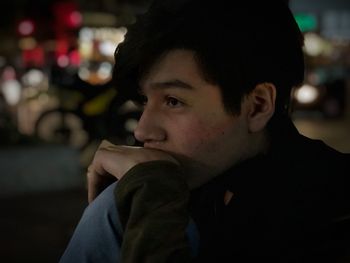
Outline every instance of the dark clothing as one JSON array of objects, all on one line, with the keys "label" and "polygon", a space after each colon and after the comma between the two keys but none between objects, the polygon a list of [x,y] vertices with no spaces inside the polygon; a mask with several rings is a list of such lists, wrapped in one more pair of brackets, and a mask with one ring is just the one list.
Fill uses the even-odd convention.
[{"label": "dark clothing", "polygon": [[[286,120],[271,140],[271,147],[268,153],[246,161],[232,168],[223,175],[192,193],[192,215],[198,227],[201,238],[200,256],[197,262],[222,262],[226,259],[232,259],[232,262],[250,262],[254,259],[263,259],[276,262],[337,262],[338,258],[350,257],[350,175],[348,166],[350,162],[350,155],[337,152],[320,141],[310,139],[300,135],[292,123]],[[223,201],[225,190],[233,191],[234,195],[229,204],[225,206]]]},{"label": "dark clothing", "polygon": [[[189,190],[180,170],[177,165],[167,161],[154,161],[135,166],[119,181],[115,190],[120,221],[124,228],[123,241],[121,247],[121,262],[125,263],[146,262],[153,263],[174,262],[190,262],[191,257],[190,250],[186,237],[186,228],[189,222],[189,217],[187,209],[189,198]],[[168,172],[164,176],[164,171]]]},{"label": "dark clothing", "polygon": [[[194,220],[199,230],[200,238],[199,254],[195,262],[251,262],[264,259],[270,262],[340,262],[350,256],[350,175],[346,165],[350,163],[350,154],[342,154],[327,146],[323,142],[309,139],[299,134],[291,121],[285,119],[271,137],[271,147],[267,153],[240,163],[200,188],[191,192],[189,207],[189,213]],[[174,190],[164,179],[169,172],[169,168],[160,168],[154,163],[149,166],[153,179],[154,187],[152,191],[147,191],[148,182],[136,179],[142,177],[144,163],[138,166],[138,176],[135,176],[135,170],[125,175],[116,188],[117,203],[123,205],[118,207],[127,238],[123,240],[122,255],[126,258],[133,253],[147,253],[148,242],[140,242],[127,233],[137,233],[141,231],[152,234],[147,237],[147,241],[158,240],[159,249],[153,247],[152,256],[155,260],[146,262],[186,262],[188,258],[188,249],[185,244],[186,240],[183,234],[187,218],[180,210],[187,211],[186,195],[187,191],[183,186],[183,177],[180,170],[172,170],[171,180],[180,180],[174,185],[181,185],[181,191],[176,191],[174,198],[164,199],[167,188]],[[235,194],[228,205],[224,204],[224,193],[228,190]],[[142,209],[146,213],[138,214],[140,204],[138,200],[144,203],[146,197],[149,213]],[[123,246],[133,246],[134,241],[138,250],[123,250]],[[171,234],[172,228],[175,232],[174,239],[165,238],[165,234]],[[173,261],[175,255],[180,255],[181,261]],[[168,253],[162,254],[162,246],[166,246]],[[150,224],[153,215],[159,220]],[[161,187],[162,191],[153,192],[157,187]],[[154,200],[158,200],[156,205],[150,205]],[[171,221],[161,221],[170,217]],[[183,191],[184,197],[178,194]],[[159,237],[164,237],[162,243]]]}]

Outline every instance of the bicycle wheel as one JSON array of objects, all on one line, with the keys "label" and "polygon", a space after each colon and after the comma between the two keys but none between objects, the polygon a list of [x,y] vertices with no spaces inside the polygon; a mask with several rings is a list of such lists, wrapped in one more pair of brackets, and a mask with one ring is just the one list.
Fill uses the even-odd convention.
[{"label": "bicycle wheel", "polygon": [[35,133],[37,137],[47,142],[53,143],[57,143],[72,146],[73,148],[80,149],[86,145],[89,141],[89,137],[88,133],[84,130],[83,126],[83,122],[79,116],[75,112],[62,109],[54,109],[45,112],[39,117],[35,125]]}]

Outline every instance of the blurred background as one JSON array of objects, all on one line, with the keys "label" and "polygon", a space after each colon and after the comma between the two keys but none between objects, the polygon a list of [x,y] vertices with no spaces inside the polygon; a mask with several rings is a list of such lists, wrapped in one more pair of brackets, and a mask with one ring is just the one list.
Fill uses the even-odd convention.
[{"label": "blurred background", "polygon": [[[131,103],[120,101],[117,91],[110,82],[113,65],[113,54],[118,44],[122,42],[128,26],[137,20],[137,15],[146,11],[150,0],[34,0],[14,0],[1,2],[0,31],[0,215],[0,262],[57,262],[63,251],[87,203],[85,171],[101,139],[107,138],[115,143],[136,145],[132,133],[141,112]],[[331,146],[342,152],[350,152],[350,2],[346,0],[290,0],[289,4],[305,37],[306,72],[304,85],[293,91],[293,119],[299,131],[309,137],[323,140]]]}]

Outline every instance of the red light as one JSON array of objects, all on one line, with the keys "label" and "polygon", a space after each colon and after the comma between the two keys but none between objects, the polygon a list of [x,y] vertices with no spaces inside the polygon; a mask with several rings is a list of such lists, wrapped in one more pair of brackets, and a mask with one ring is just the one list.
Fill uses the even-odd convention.
[{"label": "red light", "polygon": [[57,62],[58,66],[59,66],[63,68],[68,66],[69,64],[69,59],[67,55],[61,55],[57,58]]},{"label": "red light", "polygon": [[79,27],[81,25],[82,21],[82,16],[79,12],[75,11],[74,11],[69,15],[68,24],[69,26],[74,28],[75,27]]},{"label": "red light", "polygon": [[69,57],[70,63],[74,66],[79,66],[80,64],[80,55],[78,50],[74,50],[69,53]]},{"label": "red light", "polygon": [[56,47],[55,51],[56,55],[56,58],[62,55],[67,55],[69,47],[68,41],[65,39],[60,39],[56,41]]},{"label": "red light", "polygon": [[22,20],[18,25],[18,32],[23,36],[27,36],[31,35],[34,31],[35,29],[34,22],[30,20]]},{"label": "red light", "polygon": [[42,67],[45,63],[45,52],[43,48],[44,47],[38,46],[33,49],[29,50],[23,50],[22,53],[22,59],[25,67],[31,66]]},{"label": "red light", "polygon": [[82,16],[80,12],[78,12],[78,7],[76,3],[72,2],[58,2],[54,4],[53,9],[54,14],[56,21],[56,25],[58,29],[59,30],[63,30],[71,28],[76,28],[80,26],[82,22]]}]

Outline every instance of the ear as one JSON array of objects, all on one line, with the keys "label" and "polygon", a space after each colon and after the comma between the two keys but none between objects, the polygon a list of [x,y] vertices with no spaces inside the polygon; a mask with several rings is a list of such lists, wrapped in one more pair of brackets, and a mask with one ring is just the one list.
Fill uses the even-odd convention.
[{"label": "ear", "polygon": [[247,96],[248,109],[247,116],[248,124],[248,128],[251,133],[258,132],[264,129],[266,125],[273,115],[275,111],[276,89],[273,83],[261,83],[256,86]]}]

